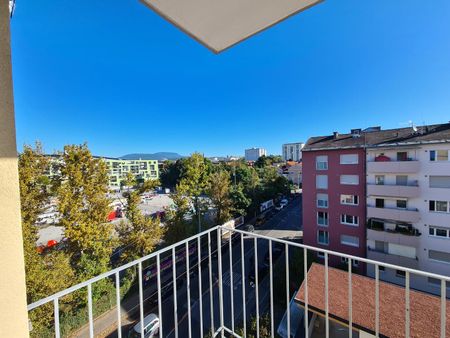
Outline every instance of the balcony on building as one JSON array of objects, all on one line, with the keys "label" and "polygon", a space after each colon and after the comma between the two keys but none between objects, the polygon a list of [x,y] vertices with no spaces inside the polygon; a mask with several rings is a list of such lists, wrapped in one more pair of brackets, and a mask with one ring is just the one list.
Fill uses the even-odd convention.
[{"label": "balcony on building", "polygon": [[367,226],[367,239],[370,240],[388,242],[403,245],[411,246],[416,247],[419,245],[421,233],[411,224],[407,223],[390,223],[385,220],[377,219],[369,219]]},{"label": "balcony on building", "polygon": [[377,207],[373,205],[368,205],[367,210],[367,218],[375,218],[379,219],[392,220],[395,224],[396,222],[411,223],[416,223],[420,221],[420,212],[415,208],[389,208],[385,207],[383,208]]},{"label": "balcony on building", "polygon": [[417,180],[412,181],[406,183],[408,184],[367,184],[367,194],[370,196],[399,197],[406,198],[414,198],[419,197],[420,193],[418,182]]},{"label": "balcony on building", "polygon": [[413,269],[419,269],[419,262],[417,257],[409,257],[390,253],[386,250],[380,249],[374,247],[368,246],[367,249],[367,258],[371,260],[377,261],[381,261],[385,263],[391,264],[396,266],[400,266]]},{"label": "balcony on building", "polygon": [[420,169],[420,162],[416,158],[404,156],[390,157],[384,155],[380,155],[375,157],[373,161],[368,161],[367,166],[367,173],[402,173],[406,174],[411,173],[417,173]]}]

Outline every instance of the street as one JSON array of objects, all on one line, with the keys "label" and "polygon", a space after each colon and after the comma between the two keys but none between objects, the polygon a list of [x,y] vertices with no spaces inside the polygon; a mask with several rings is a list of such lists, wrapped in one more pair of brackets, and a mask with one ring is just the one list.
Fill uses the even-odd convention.
[{"label": "street", "polygon": [[[161,320],[163,336],[168,337],[175,337],[177,332],[179,337],[187,336],[191,324],[192,337],[201,337],[201,326],[204,336],[213,324],[215,331],[220,325],[219,280],[218,253],[216,249],[217,233],[211,233],[211,249],[212,255],[210,257],[206,235],[201,242],[201,270],[199,276],[198,265],[198,251],[190,249],[189,261],[190,275],[189,281],[186,274],[186,259],[177,260],[176,267],[176,298],[173,289],[173,270],[171,266],[161,272],[162,316]],[[242,327],[243,313],[245,309],[247,320],[256,314],[258,301],[259,315],[268,311],[270,304],[270,290],[269,286],[268,269],[261,269],[268,252],[268,241],[261,239],[257,241],[259,284],[253,288],[249,282],[251,276],[254,280],[255,255],[255,239],[244,235],[242,239],[240,234],[233,235],[231,255],[232,268],[230,270],[230,253],[228,240],[222,240],[222,270],[223,312],[224,324],[230,328]],[[296,197],[285,208],[275,214],[262,225],[256,228],[254,232],[260,234],[277,238],[298,240],[302,236],[301,217],[301,197]],[[122,337],[126,337],[129,331],[140,320],[139,309],[139,295],[137,293],[127,297],[121,304]],[[117,310],[114,308],[94,320],[94,332],[97,337],[117,337]],[[144,316],[153,313],[158,314],[158,299],[157,278],[152,278],[144,288],[143,296],[144,302]],[[77,332],[75,337],[87,337],[90,329],[86,326]],[[190,242],[190,248],[197,248],[198,242]],[[244,255],[244,279],[242,271],[242,251]],[[282,254],[275,259],[284,258],[284,251]],[[175,320],[174,311],[176,305],[177,315]],[[211,279],[209,264],[211,259]],[[201,279],[201,290],[198,284]],[[245,306],[243,298],[243,292],[245,296]]]}]

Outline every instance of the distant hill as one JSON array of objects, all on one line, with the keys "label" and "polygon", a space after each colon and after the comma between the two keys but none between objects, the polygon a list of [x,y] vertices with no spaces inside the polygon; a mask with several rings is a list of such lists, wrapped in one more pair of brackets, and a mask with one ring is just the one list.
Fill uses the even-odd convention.
[{"label": "distant hill", "polygon": [[120,157],[121,159],[132,160],[142,159],[143,160],[157,160],[161,161],[166,160],[176,160],[182,158],[186,157],[185,156],[172,152],[158,152],[156,153],[150,154],[142,153],[128,154]]}]

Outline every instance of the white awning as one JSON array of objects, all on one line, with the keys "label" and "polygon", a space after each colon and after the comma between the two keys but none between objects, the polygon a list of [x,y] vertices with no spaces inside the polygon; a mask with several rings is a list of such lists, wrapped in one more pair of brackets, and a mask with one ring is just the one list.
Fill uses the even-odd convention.
[{"label": "white awning", "polygon": [[214,52],[218,53],[273,25],[324,0],[140,0],[160,15]]}]

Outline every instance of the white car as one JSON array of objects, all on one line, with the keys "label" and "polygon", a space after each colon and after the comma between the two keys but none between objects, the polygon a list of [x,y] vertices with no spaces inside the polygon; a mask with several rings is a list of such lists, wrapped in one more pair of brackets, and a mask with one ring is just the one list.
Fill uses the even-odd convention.
[{"label": "white car", "polygon": [[284,206],[288,205],[289,201],[286,199],[282,199],[280,202],[280,204]]},{"label": "white car", "polygon": [[[158,336],[159,330],[159,319],[157,315],[153,313],[144,318],[144,337],[147,338],[153,338]],[[128,337],[131,338],[140,338],[141,336],[141,324],[139,321],[129,332]]]},{"label": "white car", "polygon": [[275,210],[279,211],[283,209],[284,205],[282,204],[278,205],[276,205],[275,208]]}]

